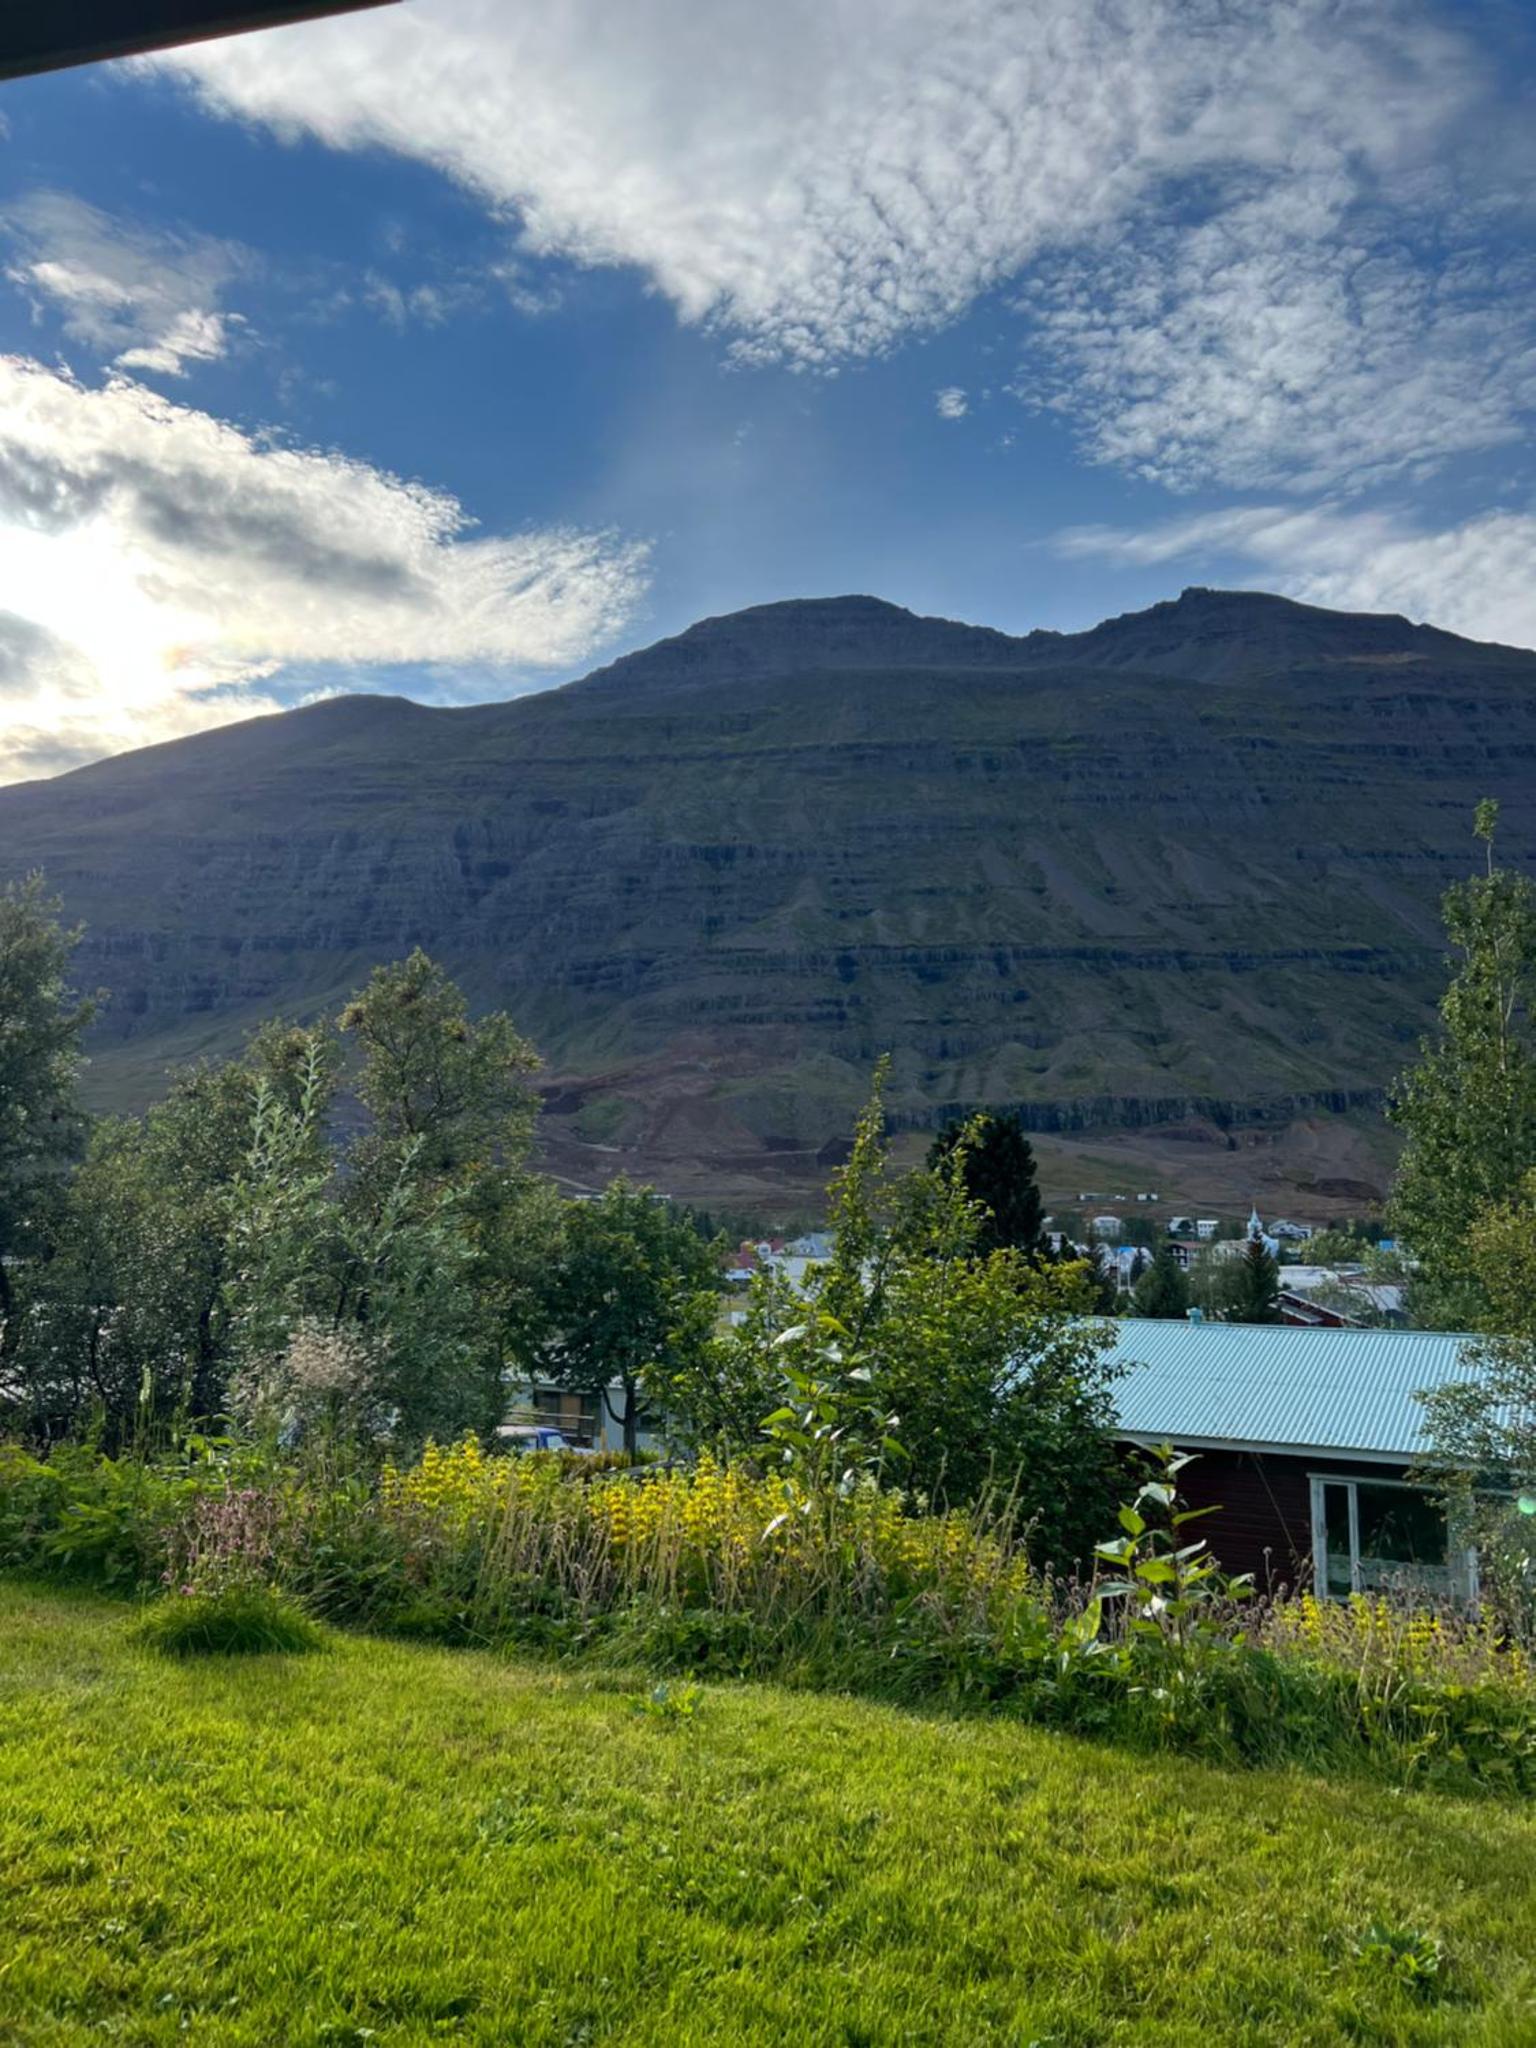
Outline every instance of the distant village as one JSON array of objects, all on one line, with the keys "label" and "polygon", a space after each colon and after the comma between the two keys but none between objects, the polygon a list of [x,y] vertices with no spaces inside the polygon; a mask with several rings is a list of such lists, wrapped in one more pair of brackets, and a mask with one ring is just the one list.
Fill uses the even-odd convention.
[{"label": "distant village", "polygon": [[[1245,1222],[1211,1216],[1172,1215],[1161,1229],[1149,1219],[1108,1209],[1078,1218],[1066,1229],[1055,1215],[1045,1217],[1046,1240],[1053,1258],[1091,1258],[1112,1283],[1117,1294],[1128,1297],[1162,1246],[1187,1274],[1204,1262],[1213,1264],[1241,1257],[1258,1241],[1280,1267],[1279,1322],[1294,1327],[1402,1327],[1407,1321],[1404,1286],[1380,1278],[1366,1262],[1366,1254],[1389,1255],[1396,1249],[1391,1238],[1360,1238],[1360,1257],[1309,1262],[1306,1250],[1326,1227],[1284,1218],[1266,1222],[1254,1206]],[[798,1289],[811,1266],[832,1256],[831,1235],[817,1231],[787,1239],[779,1237],[745,1240],[724,1254],[723,1279],[728,1292],[744,1291],[760,1271],[774,1271]],[[1079,1204],[1132,1198],[1079,1194]],[[1136,1204],[1158,1204],[1161,1198],[1156,1192],[1136,1194]]]}]

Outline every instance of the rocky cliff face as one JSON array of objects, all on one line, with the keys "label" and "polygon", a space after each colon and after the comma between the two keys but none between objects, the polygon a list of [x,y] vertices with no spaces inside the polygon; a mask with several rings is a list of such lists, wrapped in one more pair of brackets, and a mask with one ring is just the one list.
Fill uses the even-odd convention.
[{"label": "rocky cliff face", "polygon": [[142,1100],[171,1059],[228,1047],[263,1014],[324,1010],[377,961],[424,944],[484,1002],[507,1005],[541,1044],[551,1069],[551,1131],[573,1152],[662,1173],[680,1157],[815,1159],[843,1130],[879,1053],[895,1053],[894,1108],[916,1125],[961,1102],[1022,1102],[1040,1130],[1157,1123],[1212,1111],[1237,1124],[1300,1106],[1375,1100],[1429,1021],[1440,976],[1438,894],[1470,865],[1472,803],[1498,794],[1511,858],[1536,854],[1536,657],[1381,618],[1332,614],[1256,594],[1198,592],[1077,635],[1007,635],[915,616],[868,598],[773,605],[701,625],[565,688],[498,706],[435,711],[380,697],[341,699],[0,792],[0,875],[42,865],[88,931],[81,975],[114,993],[96,1041],[93,1083],[102,1096]]}]

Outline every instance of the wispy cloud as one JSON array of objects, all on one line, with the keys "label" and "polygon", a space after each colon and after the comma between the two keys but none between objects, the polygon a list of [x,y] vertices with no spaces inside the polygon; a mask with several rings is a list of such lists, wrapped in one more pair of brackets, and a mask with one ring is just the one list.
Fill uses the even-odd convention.
[{"label": "wispy cloud", "polygon": [[1144,567],[1176,562],[1252,564],[1270,587],[1307,602],[1353,610],[1396,612],[1477,638],[1536,647],[1536,513],[1500,510],[1438,528],[1416,523],[1398,511],[1361,511],[1336,502],[1306,509],[1278,504],[1237,507],[1154,524],[1142,530],[1093,527],[1070,529],[1056,538],[1059,553]]},{"label": "wispy cloud", "polygon": [[958,420],[966,416],[969,409],[969,400],[966,390],[957,386],[949,386],[938,390],[935,395],[936,410],[941,418],[948,420]]},{"label": "wispy cloud", "polygon": [[5,275],[41,308],[46,304],[58,313],[65,333],[90,349],[101,360],[175,377],[185,376],[188,363],[213,360],[225,355],[242,317],[220,307],[229,286],[255,269],[253,254],[236,243],[183,232],[156,231],[107,214],[64,192],[39,190],[0,208],[0,237],[10,248]]},{"label": "wispy cloud", "polygon": [[84,758],[268,708],[307,679],[347,681],[367,666],[474,663],[499,672],[577,664],[614,635],[631,614],[645,585],[645,549],[609,534],[555,528],[480,538],[456,499],[336,453],[273,446],[121,377],[93,389],[26,359],[0,358],[0,611],[12,614],[0,680],[0,780],[35,771],[40,733],[61,757]]}]

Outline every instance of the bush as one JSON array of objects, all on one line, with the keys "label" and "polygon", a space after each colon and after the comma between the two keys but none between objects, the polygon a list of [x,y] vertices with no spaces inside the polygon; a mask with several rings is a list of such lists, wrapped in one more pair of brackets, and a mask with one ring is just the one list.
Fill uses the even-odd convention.
[{"label": "bush", "polygon": [[243,1583],[212,1593],[170,1592],[149,1608],[141,1624],[141,1638],[156,1651],[172,1656],[302,1653],[319,1650],[325,1643],[325,1633],[297,1601],[275,1589],[255,1583]]},{"label": "bush", "polygon": [[56,1467],[31,1455],[18,1444],[0,1442],[0,1566],[32,1565],[39,1559],[44,1538],[56,1527],[64,1484]]}]

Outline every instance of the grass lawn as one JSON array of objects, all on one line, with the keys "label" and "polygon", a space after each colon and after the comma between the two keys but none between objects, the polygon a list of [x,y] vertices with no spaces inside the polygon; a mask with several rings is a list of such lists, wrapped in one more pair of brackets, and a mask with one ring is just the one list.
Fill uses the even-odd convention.
[{"label": "grass lawn", "polygon": [[[350,1638],[312,1657],[171,1663],[135,1645],[130,1609],[0,1583],[0,2042],[18,2044],[205,2041],[282,2048],[325,2042],[912,2044],[1244,2044],[1536,2042],[1536,1814],[1372,1787],[1145,1759],[998,1722],[918,1717],[878,1706],[749,1686],[708,1686],[690,1718],[637,1712],[633,1688],[540,1664]],[[1374,1920],[1442,1943],[1441,1978],[1416,1993],[1354,1947]]]}]

